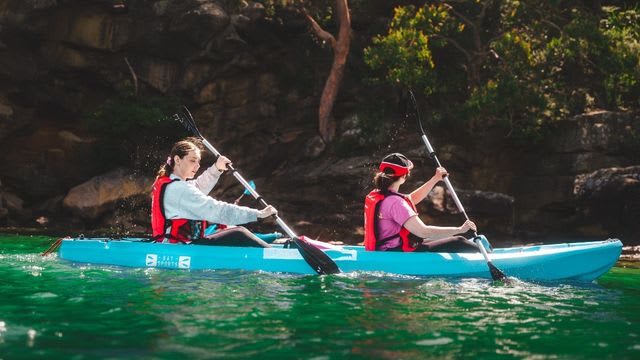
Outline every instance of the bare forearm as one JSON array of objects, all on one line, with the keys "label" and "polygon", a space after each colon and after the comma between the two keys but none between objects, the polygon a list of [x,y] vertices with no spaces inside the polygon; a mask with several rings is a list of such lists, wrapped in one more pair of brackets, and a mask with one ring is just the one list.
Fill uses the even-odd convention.
[{"label": "bare forearm", "polygon": [[432,191],[433,187],[437,184],[438,180],[431,178],[431,179],[415,190],[409,195],[411,199],[414,204],[417,204],[426,198],[427,195]]},{"label": "bare forearm", "polygon": [[461,233],[462,229],[458,227],[447,227],[429,226],[425,226],[425,230],[423,238],[430,240],[436,240],[448,237]]},{"label": "bare forearm", "polygon": [[449,227],[429,226],[424,224],[418,216],[414,216],[409,219],[405,222],[404,227],[408,229],[413,234],[425,239],[430,240],[435,240],[455,235],[465,231],[460,227]]}]

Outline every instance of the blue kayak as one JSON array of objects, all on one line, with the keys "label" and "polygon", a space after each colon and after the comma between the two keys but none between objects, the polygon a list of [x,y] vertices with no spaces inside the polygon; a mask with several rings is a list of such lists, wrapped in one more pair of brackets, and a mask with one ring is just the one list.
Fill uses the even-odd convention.
[{"label": "blue kayak", "polygon": [[[296,249],[275,245],[269,248],[213,246],[149,243],[133,238],[119,240],[96,238],[88,239],[63,239],[58,257],[71,262],[133,267],[202,270],[211,269],[233,269],[304,274],[315,274]],[[543,281],[570,280],[591,281],[607,272],[616,262],[621,254],[622,244],[620,240],[611,239],[604,241],[584,242],[494,249],[490,256],[494,264],[508,276],[524,280]],[[445,277],[466,277],[491,278],[485,259],[480,253],[436,253],[368,252],[361,246],[329,246],[322,250],[333,259],[343,272],[380,272],[409,275]]]}]

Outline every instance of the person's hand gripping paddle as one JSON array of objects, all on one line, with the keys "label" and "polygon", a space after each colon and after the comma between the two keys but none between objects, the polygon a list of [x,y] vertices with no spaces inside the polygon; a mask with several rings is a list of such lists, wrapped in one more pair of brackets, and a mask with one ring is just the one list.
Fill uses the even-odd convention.
[{"label": "person's hand gripping paddle", "polygon": [[[333,274],[341,272],[337,265],[328,255],[318,248],[306,241],[305,237],[297,235],[277,214],[274,216],[277,223],[291,239],[294,242],[302,256],[312,269],[319,274]],[[174,119],[181,123],[186,129],[202,140],[205,147],[213,153],[216,157],[220,156],[220,152],[214,148],[208,140],[203,137],[196,125],[195,120],[187,108],[183,107],[182,111],[173,115]],[[256,200],[264,207],[268,206],[267,202],[256,191],[231,165],[227,165],[228,169],[233,175]]]}]

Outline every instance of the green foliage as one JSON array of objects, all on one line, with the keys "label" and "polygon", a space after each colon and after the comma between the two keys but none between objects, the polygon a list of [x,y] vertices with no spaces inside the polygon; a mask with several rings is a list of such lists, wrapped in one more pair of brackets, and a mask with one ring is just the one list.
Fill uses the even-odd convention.
[{"label": "green foliage", "polygon": [[295,1],[292,0],[258,0],[257,2],[262,4],[264,7],[268,16],[272,17],[276,15],[278,8],[284,7]]},{"label": "green foliage", "polygon": [[87,117],[89,129],[101,135],[116,139],[129,138],[135,138],[157,132],[171,122],[167,114],[177,108],[177,102],[173,99],[155,96],[135,97],[130,93],[119,94],[114,97],[107,100],[101,106]]},{"label": "green foliage", "polygon": [[415,10],[415,6],[397,7],[387,35],[383,36],[376,36],[373,40],[373,45],[364,50],[365,61],[372,69],[382,71],[382,80],[395,84],[402,84],[423,89],[426,94],[434,92],[437,82],[437,74],[430,46],[442,46],[443,42],[437,34],[448,34],[462,31],[465,27],[460,24],[452,21],[446,10],[440,5],[432,5]]},{"label": "green foliage", "polygon": [[175,136],[171,134],[176,126],[169,116],[178,106],[178,102],[175,98],[150,95],[143,95],[135,96],[129,87],[124,87],[115,96],[107,100],[94,111],[86,116],[88,130],[99,139],[96,149],[96,161],[103,164],[116,165],[129,165],[132,161],[136,161],[137,151],[141,146],[148,146],[152,142],[158,142],[164,139],[169,139]]},{"label": "green foliage", "polygon": [[428,96],[429,102],[435,105],[434,118],[455,121],[463,120],[471,133],[491,125],[505,128],[505,135],[517,141],[536,141],[544,137],[545,131],[553,127],[553,123],[592,109],[624,110],[640,105],[640,11],[636,8],[606,7],[599,11],[588,8],[578,1],[506,0],[501,2],[479,0],[471,2],[443,2],[433,5],[428,3],[421,7],[398,6],[386,34],[374,37],[370,46],[364,50],[365,61],[376,73],[375,79],[397,86],[410,86]]},{"label": "green foliage", "polygon": [[612,66],[617,71],[612,71],[607,74],[604,84],[608,103],[621,108],[628,107],[640,107],[640,12],[638,8],[627,11],[615,11],[615,8],[607,8],[608,18],[602,22],[604,33],[610,43],[612,51]]}]

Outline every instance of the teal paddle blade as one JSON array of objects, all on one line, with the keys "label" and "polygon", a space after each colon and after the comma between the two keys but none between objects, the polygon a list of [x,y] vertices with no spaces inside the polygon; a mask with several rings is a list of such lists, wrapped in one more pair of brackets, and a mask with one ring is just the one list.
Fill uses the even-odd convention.
[{"label": "teal paddle blade", "polygon": [[[255,190],[256,188],[255,184],[253,180],[251,180],[248,182],[251,188],[251,189]],[[250,195],[250,193],[248,189],[245,189],[243,193],[243,195]]]}]

